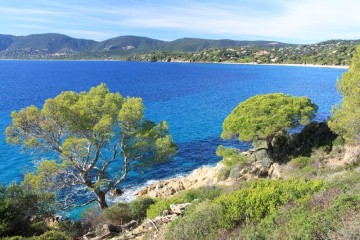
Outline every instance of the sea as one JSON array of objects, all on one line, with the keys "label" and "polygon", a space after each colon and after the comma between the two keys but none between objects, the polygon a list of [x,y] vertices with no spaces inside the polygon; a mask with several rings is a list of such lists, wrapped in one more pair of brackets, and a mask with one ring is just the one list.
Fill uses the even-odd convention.
[{"label": "sea", "polygon": [[319,106],[316,119],[320,121],[325,120],[330,116],[332,106],[341,101],[341,95],[337,92],[336,82],[347,69],[284,66],[223,64],[177,63],[122,62],[118,61],[13,61],[2,60],[0,66],[0,184],[7,185],[12,182],[20,182],[23,178],[24,174],[33,170],[34,163],[44,158],[49,158],[48,154],[41,155],[22,151],[19,147],[6,144],[4,133],[5,129],[11,122],[11,111],[17,111],[30,105],[41,107],[46,99],[55,97],[63,91],[87,91],[92,87],[105,83],[112,92],[118,92],[123,96],[133,96],[142,98],[146,107],[146,117],[156,122],[164,120],[168,122],[173,139],[178,145],[178,155],[168,162],[150,169],[146,169],[143,173],[138,172],[130,174],[126,182],[121,186],[126,194],[120,200],[126,201],[132,198],[136,190],[158,180],[186,174],[199,167],[206,165],[214,165],[221,160],[214,153],[220,144],[234,146],[243,150],[250,148],[251,144],[235,140],[223,142],[220,138],[223,120],[239,103],[256,94],[276,93],[280,92],[297,96],[306,96]]}]

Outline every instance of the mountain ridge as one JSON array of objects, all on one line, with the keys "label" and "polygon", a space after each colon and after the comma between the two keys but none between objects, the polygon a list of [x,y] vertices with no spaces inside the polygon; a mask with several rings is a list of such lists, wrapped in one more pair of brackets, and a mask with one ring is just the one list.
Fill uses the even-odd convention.
[{"label": "mountain ridge", "polygon": [[352,54],[357,44],[360,44],[360,40],[329,40],[313,44],[293,44],[274,41],[260,40],[252,41],[248,40],[214,39],[191,38],[187,37],[169,41],[160,40],[146,37],[128,35],[111,38],[103,41],[75,38],[63,34],[55,33],[46,33],[44,34],[33,34],[25,36],[19,36],[0,34],[0,59],[114,59],[132,61],[170,61],[203,62],[219,62],[223,61],[244,63],[248,62],[267,63],[324,64],[337,65],[348,65]]},{"label": "mountain ridge", "polygon": [[145,37],[128,35],[120,36],[101,41],[90,40],[70,37],[66,35],[57,33],[46,33],[42,34],[34,34],[23,36],[5,35],[0,33],[0,51],[13,51],[27,49],[40,50],[44,50],[50,53],[58,52],[64,49],[81,52],[87,51],[90,52],[98,52],[116,50],[132,50],[155,51],[163,50],[170,51],[199,51],[210,48],[233,47],[243,46],[272,47],[274,42],[278,45],[285,46],[290,46],[296,44],[291,44],[273,41],[267,41],[263,40],[255,41],[245,41],[226,39],[221,39],[217,40],[213,39],[191,38],[182,38],[171,41],[166,41]]}]

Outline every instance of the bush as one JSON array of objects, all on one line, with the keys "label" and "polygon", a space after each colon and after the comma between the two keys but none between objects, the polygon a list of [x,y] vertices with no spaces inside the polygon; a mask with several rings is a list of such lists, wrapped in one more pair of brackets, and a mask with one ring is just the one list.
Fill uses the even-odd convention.
[{"label": "bush", "polygon": [[216,151],[217,156],[218,156],[223,158],[221,162],[227,167],[231,169],[232,167],[241,163],[242,164],[246,165],[247,161],[248,163],[248,158],[239,151],[238,149],[234,148],[227,148],[222,145],[220,145]]},{"label": "bush", "polygon": [[217,220],[219,220],[221,212],[220,213],[221,208],[219,205],[213,204],[207,201],[198,204],[194,207],[189,208],[184,217],[178,218],[170,224],[166,233],[165,239],[169,240],[178,239],[187,240],[191,240],[198,239],[196,240],[208,239],[215,235],[219,227],[219,224]]},{"label": "bush", "polygon": [[241,164],[237,164],[233,166],[230,171],[229,176],[232,179],[236,179],[240,177],[241,176],[240,171],[245,167]]},{"label": "bush", "polygon": [[106,219],[110,221],[112,224],[119,225],[125,224],[133,220],[133,217],[131,211],[130,205],[126,203],[118,203],[106,209],[105,209],[103,213]]},{"label": "bush", "polygon": [[[279,207],[293,200],[300,200],[307,199],[313,193],[323,188],[323,182],[317,181],[308,181],[304,180],[288,180],[284,181],[276,180],[260,180],[250,183],[244,184],[242,188],[229,194],[223,194],[212,201],[206,201],[190,207],[182,218],[179,218],[169,225],[166,235],[166,239],[206,239],[213,238],[222,229],[231,229],[237,225],[249,224],[256,223],[268,216],[276,213]],[[254,233],[252,236],[255,237]]]},{"label": "bush", "polygon": [[265,180],[256,181],[250,184],[250,186],[234,192],[229,195],[222,195],[214,201],[222,207],[222,213],[221,226],[228,229],[240,222],[247,220],[253,221],[254,220],[258,221],[265,217],[266,215],[275,213],[279,206],[293,200],[304,198],[305,196],[321,189],[324,183],[316,180],[312,181],[308,181],[304,180],[289,180],[285,181]]},{"label": "bush", "polygon": [[66,220],[62,220],[64,221],[59,221],[57,225],[57,229],[61,232],[63,232],[70,237],[74,239],[74,238],[82,236],[86,234],[89,230],[91,226],[80,221],[75,222]]},{"label": "bush", "polygon": [[120,225],[130,222],[132,220],[140,221],[144,219],[146,216],[146,211],[149,206],[155,203],[154,199],[148,198],[140,198],[128,203],[119,203],[107,209],[105,209],[104,214],[105,219],[109,221],[113,224]]},{"label": "bush", "polygon": [[64,233],[63,232],[53,231],[49,231],[44,234],[34,239],[39,240],[71,240],[71,238]]},{"label": "bush", "polygon": [[291,160],[290,164],[295,166],[299,168],[303,168],[309,165],[311,161],[311,158],[309,157],[304,157],[300,156],[300,157],[295,158]]},{"label": "bush", "polygon": [[230,168],[225,166],[226,167],[221,167],[219,170],[218,176],[217,177],[219,181],[223,181],[227,179],[228,179],[228,178],[230,174],[231,169]]},{"label": "bush", "polygon": [[7,187],[0,186],[0,237],[17,235],[28,236],[37,233],[32,232],[31,225],[36,222],[40,222],[54,214],[54,207],[55,199],[53,194],[36,192],[28,190],[21,186],[14,184]]},{"label": "bush", "polygon": [[150,206],[147,210],[146,216],[151,219],[156,217],[157,216],[162,215],[163,211],[169,209],[170,207],[170,201],[166,199],[160,199],[155,202],[155,204],[151,205]]},{"label": "bush", "polygon": [[106,223],[106,220],[100,207],[96,205],[93,205],[85,210],[81,215],[81,222],[85,227],[94,229],[98,226],[103,224]]},{"label": "bush", "polygon": [[244,239],[304,239],[357,239],[360,232],[358,228],[360,221],[359,217],[360,215],[359,207],[360,195],[350,195],[338,193],[340,195],[327,199],[321,199],[324,201],[318,201],[315,196],[301,203],[293,205],[289,205],[282,208],[274,214],[270,215],[264,219],[257,225],[247,226],[243,229],[242,234]]},{"label": "bush", "polygon": [[146,216],[146,211],[149,206],[155,203],[156,202],[152,199],[147,197],[148,198],[140,198],[133,201],[129,204],[131,211],[131,215],[134,220],[139,220],[139,221],[143,220]]},{"label": "bush", "polygon": [[217,197],[223,192],[221,188],[213,186],[209,187],[201,187],[197,189],[191,189],[181,192],[169,199],[161,199],[157,200],[155,204],[149,206],[147,210],[147,217],[151,219],[162,214],[164,210],[166,210],[170,208],[170,204],[178,204],[182,203],[191,202],[195,200],[195,199],[199,201],[203,201],[207,199],[213,199]]}]

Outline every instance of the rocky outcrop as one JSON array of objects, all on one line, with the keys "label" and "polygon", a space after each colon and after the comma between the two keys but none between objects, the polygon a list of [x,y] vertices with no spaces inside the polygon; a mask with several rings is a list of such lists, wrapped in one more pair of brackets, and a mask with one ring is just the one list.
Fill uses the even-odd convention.
[{"label": "rocky outcrop", "polygon": [[326,165],[331,168],[335,169],[339,167],[344,167],[357,164],[360,160],[360,145],[353,145],[355,146],[349,145],[347,145],[343,147],[338,147],[338,154],[333,154],[326,159]]},{"label": "rocky outcrop", "polygon": [[[146,236],[150,237],[150,239],[158,239],[157,233],[159,233],[159,229],[163,226],[165,226],[176,219],[179,216],[183,215],[186,209],[192,203],[185,203],[181,204],[175,204],[170,206],[170,210],[161,216],[158,216],[153,219],[146,219],[138,226],[135,221],[133,221],[127,224],[126,229],[124,225],[116,227],[121,229],[121,233],[116,236],[113,235],[112,240],[126,240],[133,239],[138,240],[142,239]],[[101,238],[97,237],[90,240],[105,239]],[[109,238],[109,234],[107,238]],[[102,233],[105,234],[106,232]]]},{"label": "rocky outcrop", "polygon": [[[167,198],[172,196],[177,193],[183,190],[188,189],[198,188],[204,186],[210,186],[220,184],[220,182],[218,179],[218,174],[219,170],[223,165],[220,163],[213,167],[205,167],[199,168],[195,170],[189,175],[185,177],[181,177],[165,180],[159,181],[138,192],[137,196],[146,196],[154,198],[159,197]],[[221,184],[227,184],[224,180]]]},{"label": "rocky outcrop", "polygon": [[268,171],[268,176],[273,179],[281,179],[282,177],[281,171],[281,167],[280,164],[276,163],[275,163],[273,164],[272,164]]}]

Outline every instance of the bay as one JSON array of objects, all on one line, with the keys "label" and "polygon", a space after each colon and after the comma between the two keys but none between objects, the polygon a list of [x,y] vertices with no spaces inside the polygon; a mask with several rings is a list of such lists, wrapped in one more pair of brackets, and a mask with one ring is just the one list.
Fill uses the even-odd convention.
[{"label": "bay", "polygon": [[[143,98],[146,108],[146,116],[152,120],[157,122],[165,119],[168,123],[173,137],[179,146],[179,152],[176,158],[167,163],[149,170],[143,174],[137,173],[131,175],[125,185],[132,186],[142,184],[148,180],[166,178],[178,174],[183,174],[203,165],[214,164],[220,160],[215,154],[217,146],[225,143],[219,138],[223,120],[239,102],[257,94],[280,92],[297,96],[309,96],[319,107],[317,120],[324,120],[329,117],[331,108],[334,104],[339,102],[341,98],[336,89],[336,80],[347,70],[343,69],[281,66],[253,65],[219,64],[152,63],[107,61],[0,61],[0,132],[3,133],[11,121],[10,116],[11,111],[20,109],[30,105],[41,107],[47,98],[55,97],[62,91],[87,91],[92,87],[105,82],[112,92],[120,92],[122,96],[134,96]],[[0,134],[0,183],[7,184],[14,181],[18,182],[22,180],[23,174],[31,168],[32,162],[40,157],[23,152],[17,147],[6,144],[4,135]],[[250,144],[231,141],[238,147],[244,149],[248,148]]]}]

